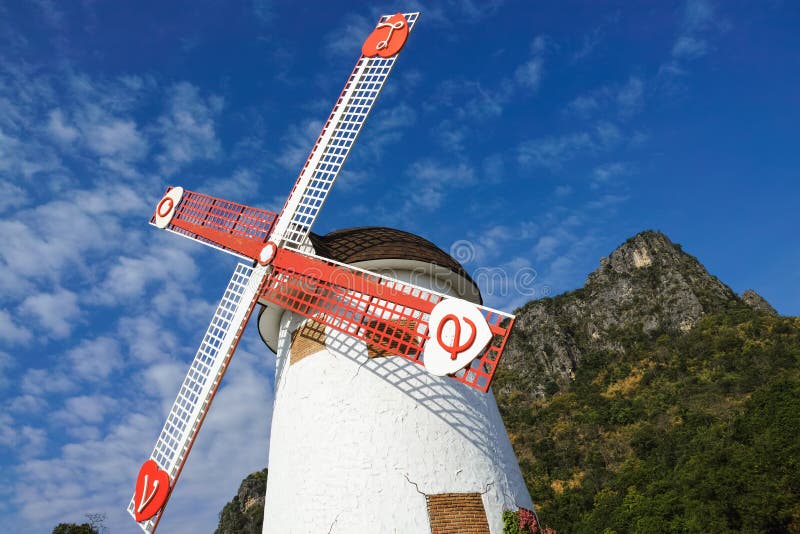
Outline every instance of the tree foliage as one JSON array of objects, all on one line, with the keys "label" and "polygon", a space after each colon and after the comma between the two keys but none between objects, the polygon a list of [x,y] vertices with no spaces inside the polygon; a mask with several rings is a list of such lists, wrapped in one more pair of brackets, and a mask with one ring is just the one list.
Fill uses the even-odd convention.
[{"label": "tree foliage", "polygon": [[73,523],[60,523],[53,529],[52,534],[100,534],[90,523],[77,524]]},{"label": "tree foliage", "polygon": [[228,503],[224,507],[219,516],[219,524],[214,534],[260,534],[262,530],[264,509],[264,500],[268,470],[264,470],[253,473],[243,480],[236,496]]},{"label": "tree foliage", "polygon": [[592,533],[651,532],[800,532],[800,318],[770,317],[738,305],[703,319],[687,335],[660,333],[648,336],[635,329],[613,333],[626,351],[591,354],[583,360],[570,387],[545,401],[532,401],[514,393],[498,394],[499,404],[540,518],[560,532]]}]

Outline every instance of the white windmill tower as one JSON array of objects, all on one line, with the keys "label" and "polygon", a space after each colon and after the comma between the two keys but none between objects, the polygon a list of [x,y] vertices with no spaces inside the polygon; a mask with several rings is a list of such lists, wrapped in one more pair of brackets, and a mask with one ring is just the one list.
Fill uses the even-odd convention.
[{"label": "white windmill tower", "polygon": [[237,266],[181,387],[149,459],[142,465],[128,510],[146,533],[156,528],[251,313],[260,302],[259,332],[278,357],[264,533],[314,532],[380,532],[479,532],[502,533],[502,510],[533,507],[489,387],[514,322],[511,315],[481,306],[477,286],[452,258],[424,239],[391,229],[361,228],[317,237],[309,232],[419,13],[383,16],[362,47],[362,54],[322,130],[280,215],[177,188],[168,188],[150,223],[251,261]]}]

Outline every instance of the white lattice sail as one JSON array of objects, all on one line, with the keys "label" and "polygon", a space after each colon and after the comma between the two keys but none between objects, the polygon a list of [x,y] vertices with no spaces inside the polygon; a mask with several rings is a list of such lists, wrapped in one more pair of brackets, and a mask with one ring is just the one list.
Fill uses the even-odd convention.
[{"label": "white lattice sail", "polygon": [[[236,268],[209,325],[160,434],[150,458],[158,464],[159,468],[167,473],[172,488],[180,473],[202,423],[256,302],[265,276],[266,267],[253,267],[240,263]],[[159,513],[154,517],[139,524],[145,532],[152,532],[160,517]],[[128,507],[129,513],[135,517],[135,509],[142,496],[133,495]]]}]

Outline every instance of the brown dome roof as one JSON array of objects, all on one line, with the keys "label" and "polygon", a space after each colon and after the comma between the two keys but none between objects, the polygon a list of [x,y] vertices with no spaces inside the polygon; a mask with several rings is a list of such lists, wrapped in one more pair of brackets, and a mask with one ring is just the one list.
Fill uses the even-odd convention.
[{"label": "brown dome roof", "polygon": [[318,255],[344,263],[351,264],[359,262],[386,259],[416,260],[446,268],[463,277],[474,285],[472,278],[457,261],[430,241],[411,233],[386,227],[359,227],[333,231],[323,236],[311,233],[309,237]]}]

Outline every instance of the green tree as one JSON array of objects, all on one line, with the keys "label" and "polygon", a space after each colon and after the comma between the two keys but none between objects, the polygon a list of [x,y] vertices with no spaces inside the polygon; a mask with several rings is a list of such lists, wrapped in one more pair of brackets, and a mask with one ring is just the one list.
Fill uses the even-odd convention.
[{"label": "green tree", "polygon": [[88,523],[79,524],[69,523],[60,523],[53,529],[52,534],[99,534],[99,532]]}]

